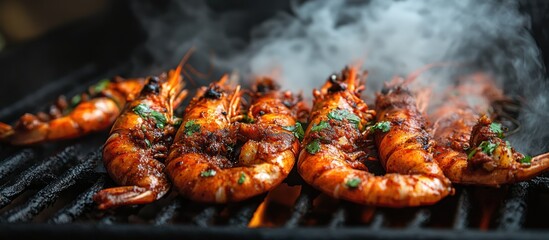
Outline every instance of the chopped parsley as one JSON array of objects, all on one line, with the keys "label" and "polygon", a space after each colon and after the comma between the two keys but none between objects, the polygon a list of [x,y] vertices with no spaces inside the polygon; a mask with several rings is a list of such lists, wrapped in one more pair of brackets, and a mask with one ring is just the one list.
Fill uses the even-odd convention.
[{"label": "chopped parsley", "polygon": [[295,122],[297,123],[293,126],[283,126],[282,128],[285,130],[293,132],[294,136],[299,139],[300,142],[303,139],[304,135],[304,131],[302,126],[300,122]]},{"label": "chopped parsley", "polygon": [[98,93],[104,90],[109,85],[110,81],[109,79],[102,79],[104,80],[100,80],[99,82],[92,86],[93,93]]},{"label": "chopped parsley", "polygon": [[372,132],[373,131],[379,130],[382,131],[384,133],[388,132],[391,128],[391,123],[388,121],[380,121],[382,122],[378,122],[375,124],[370,128]]},{"label": "chopped parsley", "polygon": [[246,175],[243,173],[241,173],[239,178],[238,180],[238,184],[241,185],[245,182],[246,178]]},{"label": "chopped parsley", "polygon": [[173,125],[176,127],[179,127],[182,123],[182,119],[180,118],[175,117],[171,120],[173,121]]},{"label": "chopped parsley", "polygon": [[320,141],[318,139],[314,139],[313,141],[309,143],[306,147],[306,151],[311,154],[314,154],[320,151]]},{"label": "chopped parsley", "polygon": [[503,132],[502,125],[499,123],[491,123],[489,127],[491,132],[492,132],[498,135],[499,138],[503,138]]},{"label": "chopped parsley", "polygon": [[73,108],[77,105],[82,101],[82,99],[81,95],[76,95],[72,97],[70,102],[70,106]]},{"label": "chopped parsley", "polygon": [[205,171],[203,171],[200,173],[200,177],[212,177],[216,175],[216,171],[213,169],[209,169]]},{"label": "chopped parsley", "polygon": [[242,118],[242,122],[247,123],[253,123],[254,121],[255,120],[251,117],[247,115],[246,115]]},{"label": "chopped parsley", "polygon": [[472,158],[472,156],[474,156],[476,154],[477,150],[475,147],[471,152],[470,151],[467,157],[468,160]]},{"label": "chopped parsley", "polygon": [[145,137],[144,141],[146,144],[149,149],[152,145],[151,142],[147,139]]},{"label": "chopped parsley", "polygon": [[480,148],[480,150],[490,156],[491,156],[496,148],[497,148],[498,144],[495,144],[488,141],[482,141],[477,148],[474,148],[468,155],[467,159],[471,159],[475,154],[476,153],[478,148]]},{"label": "chopped parsley", "polygon": [[499,145],[497,144],[495,144],[488,141],[483,141],[479,146],[483,152],[489,155],[493,155],[492,154],[497,146]]},{"label": "chopped parsley", "polygon": [[152,117],[156,120],[156,124],[158,128],[164,128],[165,124],[166,122],[167,124],[167,120],[165,116],[166,115],[161,114],[161,113],[156,111],[152,111],[151,113],[151,117]]},{"label": "chopped parsley", "polygon": [[330,127],[329,123],[325,121],[322,121],[317,124],[314,124],[311,129],[312,132],[317,132]]},{"label": "chopped parsley", "polygon": [[347,187],[352,188],[357,188],[361,182],[362,181],[358,178],[352,178],[348,180],[347,181],[345,184]]},{"label": "chopped parsley", "polygon": [[524,158],[520,159],[520,163],[523,164],[530,165],[532,160],[532,156],[526,155],[525,154]]},{"label": "chopped parsley", "polygon": [[184,132],[185,132],[187,136],[189,136],[196,132],[199,132],[200,130],[200,125],[195,123],[194,119],[189,121],[187,121],[184,126]]},{"label": "chopped parsley", "polygon": [[328,114],[328,118],[336,120],[341,121],[345,119],[351,123],[355,124],[355,125],[357,128],[359,124],[361,119],[356,115],[353,113],[346,110],[333,110]]},{"label": "chopped parsley", "polygon": [[137,114],[142,118],[146,119],[146,118],[150,117],[154,119],[157,127],[160,128],[164,128],[164,127],[167,122],[165,115],[157,111],[150,109],[150,107],[145,104],[140,104],[133,108],[133,111]]}]

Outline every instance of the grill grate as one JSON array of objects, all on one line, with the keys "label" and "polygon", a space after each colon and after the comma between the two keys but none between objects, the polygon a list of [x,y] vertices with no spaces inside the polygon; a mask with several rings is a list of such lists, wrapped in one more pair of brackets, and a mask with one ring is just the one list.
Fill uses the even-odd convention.
[{"label": "grill grate", "polygon": [[[31,148],[16,148],[2,145],[0,156],[5,156],[0,164],[0,231],[19,237],[39,237],[70,235],[86,238],[91,234],[96,237],[104,236],[163,237],[171,238],[183,236],[190,238],[283,238],[299,236],[303,239],[385,237],[407,238],[420,235],[426,238],[457,238],[456,232],[460,232],[459,238],[470,236],[483,238],[542,237],[547,231],[538,231],[549,227],[542,219],[549,211],[549,207],[543,204],[549,196],[549,177],[541,176],[532,180],[494,190],[474,187],[457,187],[456,195],[448,198],[433,206],[415,208],[397,209],[367,207],[328,198],[303,182],[294,170],[286,181],[287,185],[301,188],[291,207],[287,205],[287,217],[270,228],[246,229],[261,203],[268,210],[271,206],[264,200],[270,198],[266,193],[241,203],[222,205],[199,204],[179,197],[173,193],[155,203],[144,206],[132,206],[106,211],[97,211],[91,197],[99,190],[114,185],[102,167],[99,148],[106,138],[106,132],[79,139],[77,144],[64,142]],[[494,209],[483,232],[477,229],[483,225],[479,221],[487,206],[494,203]],[[492,202],[478,196],[488,195],[495,192],[503,198]],[[270,218],[266,211],[264,218]],[[14,108],[18,113],[22,109]]]},{"label": "grill grate", "polygon": [[[9,176],[8,181],[0,187],[2,209],[0,217],[1,223],[0,228],[9,229],[12,234],[18,232],[17,226],[36,226],[21,224],[31,222],[77,225],[84,233],[89,226],[112,226],[121,229],[134,229],[129,223],[150,223],[149,229],[164,229],[171,226],[181,226],[171,234],[201,234],[200,231],[190,230],[185,227],[197,226],[204,229],[217,229],[221,232],[246,227],[258,207],[265,200],[266,194],[256,197],[242,203],[229,205],[206,205],[179,198],[173,193],[166,198],[149,206],[136,206],[101,212],[95,210],[92,197],[95,192],[112,184],[106,174],[100,171],[96,165],[100,160],[100,150],[86,151],[81,145],[67,146],[49,157],[39,158],[36,149],[22,149],[6,158],[2,170],[3,176]],[[456,196],[450,197],[456,204],[443,203],[439,206],[425,207],[399,210],[382,208],[370,208],[373,212],[370,220],[365,224],[361,224],[356,236],[369,236],[362,229],[381,233],[376,236],[402,237],[406,235],[384,233],[387,229],[420,232],[426,236],[449,237],[446,231],[439,232],[431,227],[440,208],[446,208],[447,216],[455,215],[448,229],[470,232],[476,232],[472,219],[477,206],[471,201],[479,201],[476,197],[477,189],[469,187],[458,188]],[[306,219],[318,216],[314,201],[321,194],[313,188],[303,185],[286,221],[272,233],[276,237],[286,236],[277,230],[289,229],[293,232],[299,232],[305,229],[329,233],[332,229],[345,230],[351,239],[357,226],[352,223],[357,205],[342,201],[335,208],[324,227],[320,228],[302,228],[307,225]],[[525,228],[528,220],[528,203],[530,197],[548,193],[549,178],[541,176],[529,181],[516,184],[499,190],[507,192],[506,197],[498,207],[496,217],[491,220],[495,225],[491,237],[510,237],[506,235],[497,235],[502,231],[515,233]],[[64,204],[59,206],[55,204],[68,190],[77,192]],[[21,204],[17,197],[32,189],[39,189]],[[252,236],[247,234],[257,233],[255,229],[246,229],[242,236]],[[43,219],[39,216],[47,210],[54,213]],[[112,228],[98,228],[107,233],[111,233]],[[58,225],[59,234],[68,230]],[[397,223],[396,218],[404,218],[404,224]],[[41,231],[38,226],[35,231]]]}]

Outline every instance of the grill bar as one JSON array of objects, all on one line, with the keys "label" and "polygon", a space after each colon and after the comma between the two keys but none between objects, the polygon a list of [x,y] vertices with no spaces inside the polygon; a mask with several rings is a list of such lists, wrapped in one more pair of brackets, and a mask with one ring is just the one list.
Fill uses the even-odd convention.
[{"label": "grill bar", "polygon": [[291,231],[284,229],[271,229],[267,228],[242,230],[229,227],[198,228],[194,226],[176,226],[172,225],[158,226],[150,226],[122,224],[116,226],[108,225],[74,224],[58,225],[56,231],[52,231],[50,225],[42,224],[36,224],[28,226],[20,225],[5,225],[0,225],[0,230],[7,239],[54,239],[68,236],[77,239],[180,239],[186,235],[185,239],[295,239],[297,235],[301,239],[355,239],[359,240],[370,239],[409,239],[421,237],[422,239],[547,239],[547,233],[535,231],[531,232],[490,232],[471,230],[460,231],[459,233],[448,231],[429,229],[417,231],[390,229],[380,229],[376,231],[365,228],[356,228],[329,230],[318,228],[298,228]]},{"label": "grill bar", "polygon": [[248,224],[251,219],[252,218],[255,211],[263,201],[267,194],[262,194],[244,202],[240,207],[237,212],[232,215],[228,222],[229,225],[237,227],[247,227]]},{"label": "grill bar", "polygon": [[414,217],[410,222],[407,227],[411,229],[416,229],[420,228],[429,221],[431,214],[431,212],[427,209],[422,209],[417,211]]},{"label": "grill bar", "polygon": [[176,198],[166,206],[165,207],[161,209],[160,213],[158,213],[152,223],[155,225],[162,225],[166,224],[170,221],[176,216],[177,212],[182,206],[182,200],[178,198]]},{"label": "grill bar", "polygon": [[43,161],[41,161],[32,166],[0,187],[0,208],[5,206],[12,201],[12,198],[17,195],[24,191],[31,183],[39,177],[45,175],[49,173],[55,172],[62,168],[65,164],[75,156],[76,152],[76,146],[69,146],[57,154]]},{"label": "grill bar", "polygon": [[373,219],[370,225],[370,228],[375,230],[378,229],[379,229],[384,226],[383,225],[385,221],[385,214],[381,211],[378,208],[375,213]]},{"label": "grill bar", "polygon": [[219,212],[221,207],[217,206],[209,206],[205,208],[202,211],[194,217],[192,218],[192,222],[196,225],[201,227],[205,227],[210,226],[213,222],[214,216],[216,216]]},{"label": "grill bar", "polygon": [[106,178],[105,176],[99,176],[94,184],[89,188],[81,194],[72,202],[68,205],[56,213],[49,221],[51,223],[56,223],[56,224],[73,222],[76,218],[83,214],[85,210],[93,204],[92,198],[94,194],[100,190],[105,186]]},{"label": "grill bar", "polygon": [[303,218],[310,210],[312,206],[313,199],[318,195],[318,192],[307,185],[303,185],[301,192],[299,196],[294,205],[293,209],[292,214],[288,220],[285,225],[286,228],[294,228],[298,226],[301,222]]},{"label": "grill bar", "polygon": [[471,209],[470,196],[469,191],[466,189],[462,189],[461,194],[459,197],[458,203],[456,209],[456,215],[455,215],[453,228],[459,230],[465,229],[468,226],[469,222],[469,217]]},{"label": "grill bar", "polygon": [[347,217],[347,209],[344,207],[339,207],[334,213],[330,222],[329,225],[330,228],[337,228],[343,226]]},{"label": "grill bar", "polygon": [[58,197],[60,192],[75,184],[77,179],[81,178],[86,173],[91,171],[95,166],[99,154],[93,152],[78,158],[78,163],[66,172],[56,180],[40,190],[28,201],[23,205],[4,213],[1,218],[3,221],[12,222],[22,222],[30,220],[47,206],[55,201]]},{"label": "grill bar", "polygon": [[520,182],[510,187],[510,197],[506,199],[500,211],[501,216],[499,225],[498,229],[502,230],[513,231],[521,229],[525,221],[527,211],[527,207],[526,200],[528,196],[529,190],[529,186],[528,182]]},{"label": "grill bar", "polygon": [[8,157],[0,163],[0,180],[4,179],[4,178],[15,170],[21,167],[29,162],[35,157],[35,152],[31,149],[24,149],[21,151],[16,153],[11,156]]},{"label": "grill bar", "polygon": [[532,190],[545,192],[549,192],[549,177],[537,177],[529,181],[529,185]]}]

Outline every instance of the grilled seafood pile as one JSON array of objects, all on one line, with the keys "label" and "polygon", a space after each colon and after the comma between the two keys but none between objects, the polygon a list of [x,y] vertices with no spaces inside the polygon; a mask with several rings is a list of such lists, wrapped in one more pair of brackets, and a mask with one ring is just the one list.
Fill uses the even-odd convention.
[{"label": "grilled seafood pile", "polygon": [[[172,187],[182,196],[198,202],[221,203],[241,201],[272,190],[288,176],[298,158],[297,171],[306,182],[329,196],[367,205],[391,207],[408,207],[434,204],[454,192],[451,183],[498,187],[502,185],[530,179],[549,169],[549,153],[533,157],[524,155],[515,150],[505,138],[504,128],[491,118],[490,104],[505,98],[501,90],[497,89],[486,75],[476,74],[471,77],[472,81],[460,81],[450,94],[445,94],[442,103],[425,112],[426,100],[408,89],[411,81],[391,81],[376,97],[374,111],[360,97],[366,74],[359,74],[354,66],[346,68],[339,74],[331,75],[321,89],[313,91],[313,108],[310,114],[301,96],[282,91],[271,78],[258,78],[251,91],[241,90],[239,86],[230,83],[227,76],[199,90],[186,108],[182,119],[176,118],[173,112],[187,95],[181,75],[188,54],[176,69],[156,77],[123,80],[117,77],[110,81],[102,81],[83,94],[74,97],[69,101],[60,97],[47,113],[25,114],[19,119],[14,127],[0,122],[0,140],[15,145],[28,145],[51,141],[75,138],[113,126],[103,149],[103,162],[110,176],[119,186],[102,190],[93,197],[99,208],[104,209],[126,205],[151,203],[163,197]],[[377,159],[387,174],[378,177],[369,171],[365,161],[376,161]],[[307,119],[309,123],[304,131],[302,125]],[[472,97],[477,105],[470,104]],[[250,98],[247,104],[247,92]]]},{"label": "grilled seafood pile", "polygon": [[166,170],[174,186],[182,196],[201,202],[223,203],[243,200],[270,190],[283,181],[289,173],[294,164],[299,145],[298,139],[293,132],[299,125],[296,121],[297,114],[302,105],[297,97],[288,92],[281,93],[271,79],[262,79],[257,82],[248,113],[244,116],[241,104],[242,92],[239,87],[229,86],[226,75],[220,80],[201,90],[185,110],[181,127],[176,136],[168,157]]},{"label": "grilled seafood pile", "polygon": [[100,210],[123,205],[150,203],[160,198],[167,193],[171,185],[164,172],[164,166],[163,162],[167,156],[168,149],[172,142],[176,131],[176,126],[181,122],[173,117],[173,109],[181,103],[187,92],[183,90],[183,84],[180,74],[182,66],[180,65],[176,70],[159,76],[150,78],[137,98],[129,103],[114,124],[109,137],[103,148],[103,161],[108,173],[115,182],[123,186],[101,190],[94,197]]},{"label": "grilled seafood pile", "polygon": [[[453,191],[449,182],[433,160],[429,148],[429,139],[421,125],[425,123],[416,109],[412,98],[399,88],[393,89],[377,97],[376,108],[378,124],[371,126],[365,126],[374,120],[375,113],[359,98],[360,87],[355,68],[346,68],[340,76],[332,75],[320,91],[314,91],[314,105],[309,119],[310,123],[307,129],[303,143],[304,148],[299,157],[298,170],[305,181],[329,195],[359,203],[379,206],[400,207],[433,204]],[[367,144],[372,145],[372,140],[368,139],[371,131],[376,131],[375,136],[382,162],[388,173],[383,176],[375,176],[369,172],[364,162],[371,153]],[[381,122],[391,125],[383,127]],[[382,133],[377,133],[376,128]]]},{"label": "grilled seafood pile", "polygon": [[[490,186],[496,187],[503,184],[513,183],[530,179],[549,169],[549,153],[533,157],[525,156],[514,149],[509,142],[504,140],[504,131],[501,124],[493,122],[488,116],[490,102],[503,98],[503,94],[492,86],[495,86],[485,75],[477,74],[471,77],[471,81],[461,83],[461,85],[455,88],[454,93],[446,98],[441,106],[437,106],[429,116],[432,123],[432,131],[437,143],[435,159],[443,170],[445,175],[454,183]],[[472,106],[467,103],[467,99],[472,97],[480,99],[479,104]]]},{"label": "grilled seafood pile", "polygon": [[50,107],[48,113],[41,112],[35,115],[28,113],[23,115],[16,123],[14,127],[0,122],[0,141],[4,141],[14,145],[26,145],[35,144],[43,142],[81,137],[90,133],[104,130],[110,127],[119,115],[127,101],[131,101],[141,90],[144,84],[145,80],[140,78],[136,79],[123,79],[119,77],[115,77],[112,81],[104,80],[91,87],[88,92],[74,97],[68,102],[63,96],[59,97],[55,104]]}]

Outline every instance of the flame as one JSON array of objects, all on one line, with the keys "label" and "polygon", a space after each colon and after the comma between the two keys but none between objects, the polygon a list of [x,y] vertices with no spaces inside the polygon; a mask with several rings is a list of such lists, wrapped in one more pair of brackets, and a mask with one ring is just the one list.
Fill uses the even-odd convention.
[{"label": "flame", "polygon": [[248,227],[252,228],[263,227],[272,227],[277,225],[274,217],[271,216],[276,215],[278,218],[281,213],[279,209],[275,209],[274,205],[280,206],[284,206],[285,210],[288,210],[288,213],[292,209],[298,197],[301,192],[301,186],[288,186],[287,184],[283,183],[268,193],[263,202],[259,206],[254,213],[253,216],[248,225]]},{"label": "flame", "polygon": [[249,228],[253,228],[262,227],[264,224],[266,206],[268,201],[268,198],[265,198],[265,199],[259,206],[254,213],[253,216],[248,225]]}]

